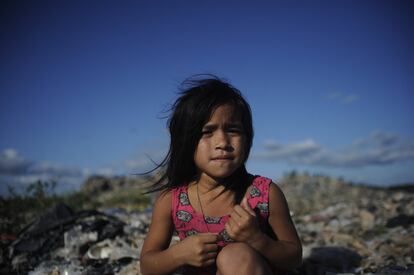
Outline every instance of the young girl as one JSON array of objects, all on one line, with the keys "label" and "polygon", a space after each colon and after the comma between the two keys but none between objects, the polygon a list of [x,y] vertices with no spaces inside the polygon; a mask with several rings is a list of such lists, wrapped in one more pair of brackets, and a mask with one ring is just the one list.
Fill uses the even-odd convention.
[{"label": "young girl", "polygon": [[[174,104],[168,123],[171,139],[169,151],[165,159],[158,168],[166,166],[162,177],[153,187],[152,191],[161,191],[153,209],[152,222],[141,252],[141,270],[143,274],[165,274],[177,272],[184,274],[278,274],[296,267],[301,264],[302,254],[301,243],[291,219],[285,198],[279,187],[268,178],[250,175],[245,168],[253,138],[253,129],[250,107],[239,91],[227,83],[215,77],[204,79],[192,79],[185,82],[186,88]],[[180,242],[169,246],[174,230],[179,234]]]}]

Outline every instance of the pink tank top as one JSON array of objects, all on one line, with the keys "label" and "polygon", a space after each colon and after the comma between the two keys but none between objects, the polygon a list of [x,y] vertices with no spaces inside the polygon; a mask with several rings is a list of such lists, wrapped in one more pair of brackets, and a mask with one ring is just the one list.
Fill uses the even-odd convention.
[{"label": "pink tank top", "polygon": [[[209,228],[210,233],[218,233],[221,237],[218,243],[219,247],[223,247],[229,243],[234,242],[227,233],[224,226],[230,217],[229,215],[218,217],[207,216],[204,218],[202,213],[196,212],[193,207],[192,207],[188,198],[188,186],[186,185],[172,189],[172,217],[176,232],[181,240],[189,236],[200,233],[207,233]],[[257,214],[261,228],[267,228],[269,224],[268,223],[269,212],[268,208],[269,198],[269,190],[271,179],[259,176],[254,178],[252,183],[252,187],[247,195],[247,200],[250,206]]]}]

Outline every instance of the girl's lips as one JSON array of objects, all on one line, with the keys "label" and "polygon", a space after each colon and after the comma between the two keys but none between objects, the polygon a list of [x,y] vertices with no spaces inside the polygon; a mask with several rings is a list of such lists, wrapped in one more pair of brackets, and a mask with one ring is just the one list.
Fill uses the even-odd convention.
[{"label": "girl's lips", "polygon": [[221,156],[219,157],[215,157],[211,159],[213,160],[222,161],[227,160],[231,160],[234,158],[230,156]]}]

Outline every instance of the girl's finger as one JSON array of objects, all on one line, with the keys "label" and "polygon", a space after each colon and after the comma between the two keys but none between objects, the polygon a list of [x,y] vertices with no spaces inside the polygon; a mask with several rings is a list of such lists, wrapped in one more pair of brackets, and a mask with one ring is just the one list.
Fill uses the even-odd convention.
[{"label": "girl's finger", "polygon": [[242,216],[240,212],[241,211],[236,211],[236,208],[241,206],[237,205],[236,206],[235,205],[231,214],[230,213],[231,218],[240,218]]},{"label": "girl's finger", "polygon": [[230,237],[234,239],[234,235],[235,236],[231,227],[230,223],[228,221],[225,225],[225,229]]},{"label": "girl's finger", "polygon": [[245,196],[242,201],[240,205],[250,214],[254,216],[256,216],[256,214],[250,206],[248,202],[247,197]]},{"label": "girl's finger", "polygon": [[215,263],[215,258],[211,259],[209,259],[207,260],[202,263],[202,267],[206,267],[211,265]]},{"label": "girl's finger", "polygon": [[227,223],[233,233],[237,230],[238,227],[239,229],[239,224],[236,220],[232,219],[229,219],[229,221]]},{"label": "girl's finger", "polygon": [[217,256],[217,252],[211,252],[206,254],[206,259],[209,259],[207,260],[211,259],[215,259]]},{"label": "girl's finger", "polygon": [[244,219],[246,218],[250,216],[248,215],[252,215],[249,212],[239,205],[235,205],[233,213],[234,212],[236,213],[238,217],[235,218],[239,218]]},{"label": "girl's finger", "polygon": [[218,234],[206,233],[202,233],[197,235],[202,239],[202,241],[205,243],[216,243],[218,240]]},{"label": "girl's finger", "polygon": [[246,208],[250,208],[249,204],[248,203],[247,198],[248,197],[244,196],[240,204],[242,207],[246,209]]},{"label": "girl's finger", "polygon": [[205,247],[205,251],[208,253],[214,252],[218,250],[218,245],[216,244],[206,244]]}]

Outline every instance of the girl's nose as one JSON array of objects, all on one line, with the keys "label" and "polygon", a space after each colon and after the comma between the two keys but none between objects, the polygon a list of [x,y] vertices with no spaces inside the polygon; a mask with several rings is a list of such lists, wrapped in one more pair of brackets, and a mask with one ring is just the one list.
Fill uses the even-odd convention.
[{"label": "girl's nose", "polygon": [[230,146],[230,141],[228,135],[223,131],[217,131],[216,136],[216,149],[220,149],[227,150]]}]

